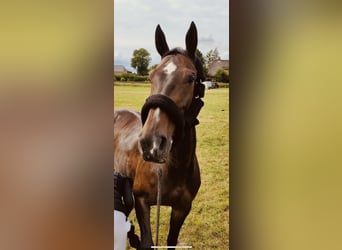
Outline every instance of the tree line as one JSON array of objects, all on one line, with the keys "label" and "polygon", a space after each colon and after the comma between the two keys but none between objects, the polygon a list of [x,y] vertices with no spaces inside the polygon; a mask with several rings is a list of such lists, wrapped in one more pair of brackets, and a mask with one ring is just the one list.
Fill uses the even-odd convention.
[{"label": "tree line", "polygon": [[[141,48],[133,51],[133,55],[131,59],[131,65],[137,72],[139,76],[147,76],[149,71],[157,67],[157,64],[149,67],[151,61],[151,57],[149,52],[145,48]],[[207,51],[209,52],[205,55],[199,50],[197,49],[196,53],[203,65],[204,71],[208,77],[208,68],[210,64],[217,60],[221,59],[217,48]],[[229,72],[220,68],[213,77],[215,77],[217,81],[222,82],[229,82]],[[130,78],[134,79],[135,78],[132,74]],[[141,77],[141,79],[146,79],[143,77]],[[118,75],[115,79],[117,78],[119,79]]]}]

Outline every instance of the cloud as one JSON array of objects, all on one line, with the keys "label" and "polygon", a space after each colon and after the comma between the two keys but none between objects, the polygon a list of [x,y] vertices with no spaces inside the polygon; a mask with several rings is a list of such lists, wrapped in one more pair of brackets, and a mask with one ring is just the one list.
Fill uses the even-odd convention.
[{"label": "cloud", "polygon": [[185,35],[191,21],[195,21],[199,35],[199,42],[198,47],[205,55],[210,49],[217,48],[220,52],[222,57],[228,56],[229,40],[228,1],[224,0],[214,0],[210,1],[204,0],[189,0],[185,1],[181,0],[147,0],[143,1],[139,0],[114,0],[114,50],[116,54],[114,56],[115,64],[119,60],[129,66],[134,49],[145,48],[150,52],[152,59],[151,65],[158,63],[160,61],[160,57],[156,51],[154,44],[154,34],[157,24],[160,24],[166,35],[169,47],[185,47]]},{"label": "cloud", "polygon": [[210,45],[215,43],[215,41],[211,35],[210,35],[206,37],[200,37],[199,39],[199,43],[210,44]]}]

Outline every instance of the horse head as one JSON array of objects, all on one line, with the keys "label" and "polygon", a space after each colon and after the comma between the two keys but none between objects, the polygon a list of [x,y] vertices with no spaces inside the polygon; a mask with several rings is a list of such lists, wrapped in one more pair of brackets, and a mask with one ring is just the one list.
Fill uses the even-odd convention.
[{"label": "horse head", "polygon": [[[156,48],[161,57],[161,62],[154,70],[150,72],[151,88],[151,94],[142,108],[142,119],[143,127],[139,136],[140,148],[144,160],[160,163],[164,163],[168,160],[172,145],[182,139],[186,125],[196,125],[194,120],[203,104],[200,99],[204,94],[204,86],[200,83],[204,79],[204,75],[202,65],[196,54],[198,40],[197,37],[197,30],[195,24],[192,22],[185,38],[186,46],[186,50],[179,48],[169,50],[164,33],[158,24],[155,34],[155,42]],[[193,122],[188,123],[189,117],[188,113],[192,113],[192,118]]]}]

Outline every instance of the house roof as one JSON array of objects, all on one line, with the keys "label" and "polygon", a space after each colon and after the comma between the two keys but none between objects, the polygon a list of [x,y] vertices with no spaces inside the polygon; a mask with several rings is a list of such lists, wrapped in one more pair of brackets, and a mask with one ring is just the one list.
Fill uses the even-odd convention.
[{"label": "house roof", "polygon": [[214,76],[219,69],[229,70],[229,60],[217,60],[213,62],[208,66],[208,74],[212,76]]},{"label": "house roof", "polygon": [[122,65],[114,65],[114,72],[127,72],[127,69]]}]

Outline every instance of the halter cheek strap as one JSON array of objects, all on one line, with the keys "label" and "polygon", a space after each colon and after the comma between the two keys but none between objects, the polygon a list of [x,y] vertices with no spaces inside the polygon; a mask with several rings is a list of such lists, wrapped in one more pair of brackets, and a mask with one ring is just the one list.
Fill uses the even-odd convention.
[{"label": "halter cheek strap", "polygon": [[194,88],[194,98],[203,98],[204,96],[205,90],[205,86],[200,82],[205,80],[205,76],[202,64],[198,58],[196,58],[195,57],[194,62],[197,72],[197,77]]},{"label": "halter cheek strap", "polygon": [[197,78],[197,80],[194,87],[194,98],[203,98],[204,96],[205,91],[205,87],[204,84],[201,83],[199,78],[198,80]]},{"label": "halter cheek strap", "polygon": [[198,121],[197,117],[200,111],[204,104],[204,103],[201,98],[196,98],[195,100],[194,98],[188,110],[186,110],[185,115],[185,125],[191,128],[199,124],[199,119]]}]

